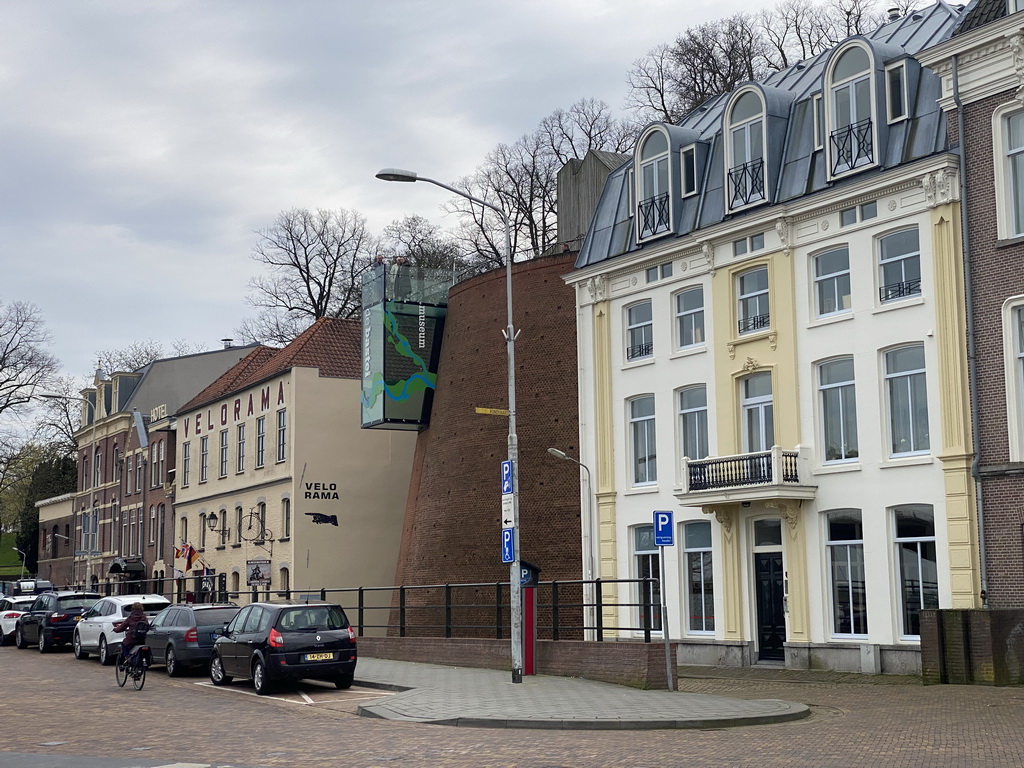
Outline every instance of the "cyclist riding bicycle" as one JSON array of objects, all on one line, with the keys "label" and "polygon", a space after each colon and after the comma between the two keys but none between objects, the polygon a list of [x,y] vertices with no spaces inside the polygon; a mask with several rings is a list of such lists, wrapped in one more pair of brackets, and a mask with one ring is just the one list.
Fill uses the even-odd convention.
[{"label": "cyclist riding bicycle", "polygon": [[144,645],[149,627],[148,619],[140,602],[134,602],[131,607],[131,611],[125,619],[113,625],[114,633],[125,633],[121,648],[121,662],[131,659],[134,649]]}]

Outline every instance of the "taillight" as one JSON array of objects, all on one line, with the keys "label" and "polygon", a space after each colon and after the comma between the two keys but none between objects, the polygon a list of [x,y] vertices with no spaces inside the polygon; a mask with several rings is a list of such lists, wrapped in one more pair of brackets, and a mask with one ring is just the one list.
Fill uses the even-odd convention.
[{"label": "taillight", "polygon": [[279,631],[272,627],[269,634],[269,645],[274,648],[283,648],[284,644],[283,637]]},{"label": "taillight", "polygon": [[198,641],[198,635],[196,626],[188,629],[184,635],[184,640],[187,642],[194,643]]},{"label": "taillight", "polygon": [[356,640],[356,634],[353,628],[350,625],[347,629],[350,641],[354,643]]},{"label": "taillight", "polygon": [[9,612],[11,613],[4,614],[1,618],[8,619],[14,619],[18,618],[21,614],[20,612]]},{"label": "taillight", "polygon": [[60,614],[54,613],[49,618],[50,623],[58,623],[68,618],[68,614]]}]

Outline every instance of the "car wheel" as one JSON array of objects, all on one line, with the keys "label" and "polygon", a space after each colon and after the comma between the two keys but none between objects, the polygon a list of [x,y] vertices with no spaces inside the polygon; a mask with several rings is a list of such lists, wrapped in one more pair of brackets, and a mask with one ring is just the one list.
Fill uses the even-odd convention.
[{"label": "car wheel", "polygon": [[169,645],[166,650],[165,657],[166,673],[171,677],[180,677],[184,671],[177,661],[174,647]]},{"label": "car wheel", "polygon": [[24,649],[28,647],[28,645],[25,641],[21,625],[17,625],[15,633],[15,644],[18,649]]},{"label": "car wheel", "polygon": [[6,645],[10,636],[3,634],[1,630],[0,633],[0,647]]},{"label": "car wheel", "polygon": [[257,659],[254,663],[252,671],[252,676],[255,692],[259,695],[266,695],[272,692],[272,686],[267,676],[266,668],[262,660]]},{"label": "car wheel", "polygon": [[46,653],[50,650],[50,646],[46,640],[45,631],[40,630],[37,643],[37,646],[40,653]]},{"label": "car wheel", "polygon": [[233,678],[225,673],[221,658],[216,653],[211,657],[210,668],[210,677],[213,684],[218,686],[223,685],[227,685],[231,683]]},{"label": "car wheel", "polygon": [[73,652],[76,659],[81,660],[85,660],[89,658],[89,653],[83,650],[79,633],[76,631],[73,636]]},{"label": "car wheel", "polygon": [[353,685],[354,679],[354,673],[346,673],[334,678],[334,683],[337,689],[348,689]]},{"label": "car wheel", "polygon": [[116,654],[109,649],[105,636],[101,636],[99,641],[98,650],[98,658],[101,665],[106,666],[110,665],[116,658]]}]

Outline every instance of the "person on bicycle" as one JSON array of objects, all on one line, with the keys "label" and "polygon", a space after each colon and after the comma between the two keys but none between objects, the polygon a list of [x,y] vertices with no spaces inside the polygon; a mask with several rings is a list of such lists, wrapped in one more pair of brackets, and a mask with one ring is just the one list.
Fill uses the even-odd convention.
[{"label": "person on bicycle", "polygon": [[[148,631],[149,625],[148,619],[140,602],[134,602],[131,607],[131,613],[121,621],[114,624],[113,629],[115,633],[125,633],[121,648],[121,659],[126,660],[130,657],[132,650],[135,646],[142,646],[145,642],[145,631]],[[140,622],[143,626],[139,627]]]}]

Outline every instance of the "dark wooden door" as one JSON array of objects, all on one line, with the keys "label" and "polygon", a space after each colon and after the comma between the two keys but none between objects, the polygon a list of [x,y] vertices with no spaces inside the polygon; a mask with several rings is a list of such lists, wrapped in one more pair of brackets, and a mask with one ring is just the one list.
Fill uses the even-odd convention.
[{"label": "dark wooden door", "polygon": [[758,646],[758,660],[784,660],[784,644],[786,635],[784,611],[783,572],[782,552],[765,552],[754,554],[755,569]]}]

